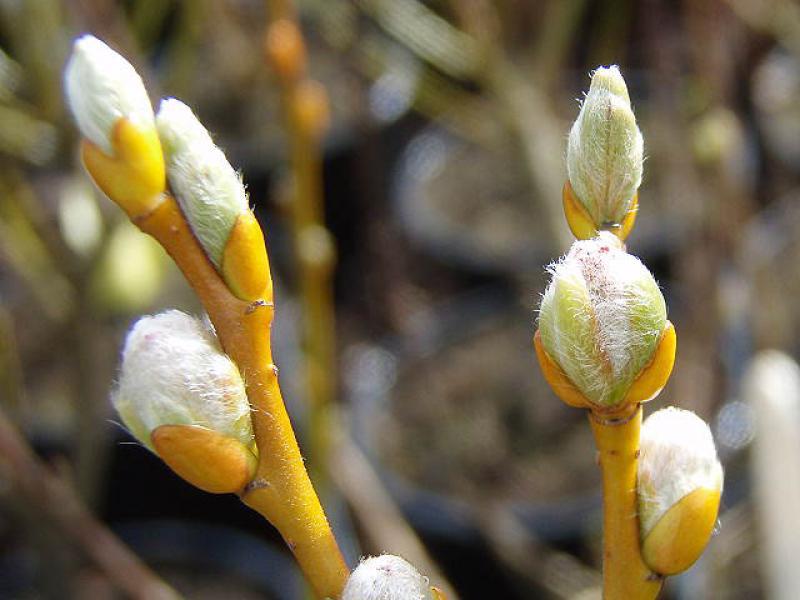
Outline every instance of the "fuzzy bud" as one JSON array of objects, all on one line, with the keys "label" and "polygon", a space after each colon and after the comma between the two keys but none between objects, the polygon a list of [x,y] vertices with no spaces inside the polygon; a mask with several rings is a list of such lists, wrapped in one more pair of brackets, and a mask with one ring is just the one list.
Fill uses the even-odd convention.
[{"label": "fuzzy bud", "polygon": [[657,573],[669,575],[684,571],[695,562],[707,544],[716,522],[723,482],[723,474],[710,429],[704,421],[690,411],[670,407],[653,413],[642,425],[638,471],[638,493],[640,528],[643,559]]},{"label": "fuzzy bud", "polygon": [[195,235],[209,258],[234,294],[240,299],[253,301],[271,293],[268,261],[262,231],[254,215],[249,209],[248,200],[242,180],[188,106],[176,99],[162,99],[156,120],[167,163],[167,175],[172,189]]},{"label": "fuzzy bud", "polygon": [[[539,357],[547,377],[547,368],[542,359],[552,361],[590,406],[610,408],[619,406],[628,399],[633,384],[646,368],[662,364],[655,357],[667,330],[672,331],[666,316],[665,302],[657,284],[647,268],[635,257],[625,252],[614,235],[603,231],[596,239],[575,242],[567,255],[549,268],[552,279],[544,294],[540,307],[538,339],[545,354]],[[671,370],[671,356],[666,374],[636,401],[648,400],[659,392]]]},{"label": "fuzzy bud", "polygon": [[65,86],[68,103],[82,134],[110,157],[115,154],[112,142],[113,129],[120,118],[125,118],[139,128],[150,129],[154,127],[153,109],[141,78],[128,61],[100,40],[91,35],[84,35],[75,41],[72,54],[65,68]]},{"label": "fuzzy bud", "polygon": [[174,98],[169,98],[161,101],[156,119],[157,127],[164,151],[169,183],[191,227],[210,259],[219,270],[225,246],[238,216],[249,212],[248,200],[242,180],[230,164],[223,153],[214,143],[209,133],[186,104]]},{"label": "fuzzy bud", "polygon": [[413,566],[400,557],[388,554],[364,559],[351,574],[342,594],[341,600],[435,600],[427,578],[422,576]]},{"label": "fuzzy bud", "polygon": [[128,334],[123,348],[120,375],[112,400],[126,427],[146,446],[153,449],[149,434],[160,425],[198,425],[234,438],[246,445],[252,444],[253,435],[249,404],[242,379],[236,366],[220,348],[214,334],[198,320],[177,310],[171,310],[160,314],[139,319]]},{"label": "fuzzy bud", "polygon": [[237,367],[220,348],[214,334],[198,320],[179,311],[172,310],[160,314],[141,318],[130,331],[124,344],[119,381],[112,395],[112,401],[124,424],[137,439],[161,457],[175,472],[194,485],[209,492],[220,493],[239,491],[253,476],[256,464],[253,448],[254,436],[246,391]]},{"label": "fuzzy bud", "polygon": [[[599,67],[593,74],[590,88],[569,134],[567,153],[567,172],[572,191],[589,218],[595,230],[607,229],[627,235],[626,220],[631,220],[636,207],[636,192],[641,182],[643,167],[643,139],[632,110],[626,84],[617,66]],[[567,215],[571,228],[576,231],[574,218],[567,209]]]}]

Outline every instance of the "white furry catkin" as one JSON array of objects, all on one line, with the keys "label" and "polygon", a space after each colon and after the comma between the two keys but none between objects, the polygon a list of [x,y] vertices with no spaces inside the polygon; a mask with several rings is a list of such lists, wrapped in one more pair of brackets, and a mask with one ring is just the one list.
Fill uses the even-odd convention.
[{"label": "white furry catkin", "polygon": [[238,440],[246,446],[252,445],[253,437],[250,409],[243,382],[237,368],[227,355],[222,352],[213,333],[198,320],[179,311],[172,310],[153,316],[142,317],[129,332],[124,345],[119,380],[112,394],[112,402],[120,415],[124,424],[139,441],[153,450],[150,433],[160,425],[196,425],[208,428]]},{"label": "white furry catkin", "polygon": [[412,565],[400,557],[388,554],[364,559],[351,574],[344,589],[341,600],[433,600],[427,578],[422,576]]},{"label": "white furry catkin", "polygon": [[710,429],[706,423],[691,411],[669,407],[655,412],[646,419],[641,429],[640,455],[638,469],[638,488],[640,531],[643,539],[647,536],[665,513],[674,505],[692,491],[700,488],[721,491],[723,483],[723,474]]},{"label": "white furry catkin", "polygon": [[67,101],[82,134],[110,157],[114,154],[111,140],[112,130],[119,119],[124,117],[140,128],[154,128],[153,109],[141,78],[128,61],[93,35],[84,35],[75,41],[72,53],[66,66],[64,79]]},{"label": "white furry catkin", "polygon": [[612,233],[602,232],[595,239],[575,242],[566,256],[549,268],[552,279],[544,294],[540,307],[539,328],[542,346],[584,396],[592,403],[604,406],[613,406],[621,402],[636,377],[652,358],[666,324],[666,305],[657,284],[647,268],[635,257],[623,251],[619,240]]},{"label": "white furry catkin", "polygon": [[580,112],[570,131],[567,152],[567,170],[570,183],[578,199],[584,206],[598,228],[621,224],[632,206],[634,196],[641,182],[643,167],[643,139],[632,110],[626,84],[616,65],[598,68],[593,74],[590,89],[582,104]]},{"label": "white furry catkin", "polygon": [[194,233],[215,266],[220,269],[225,246],[238,216],[249,210],[247,195],[241,178],[229,163],[224,154],[214,143],[208,132],[186,104],[174,98],[162,99],[156,118],[156,124],[164,152],[169,183]]}]

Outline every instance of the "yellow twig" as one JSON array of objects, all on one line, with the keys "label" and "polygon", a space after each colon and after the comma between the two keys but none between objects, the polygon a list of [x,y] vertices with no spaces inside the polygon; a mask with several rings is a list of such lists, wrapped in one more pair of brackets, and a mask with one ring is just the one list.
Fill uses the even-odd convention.
[{"label": "yellow twig", "polygon": [[590,414],[589,419],[596,442],[603,484],[603,600],[649,600],[657,597],[663,582],[662,578],[650,571],[641,558],[636,483],[642,410],[641,405],[635,405],[633,413],[624,413],[613,417]]},{"label": "yellow twig", "polygon": [[168,196],[159,206],[149,213],[134,220],[141,230],[155,237],[173,258],[203,303],[214,325],[222,346],[240,368],[253,410],[253,423],[259,454],[259,465],[254,479],[241,494],[243,502],[261,514],[277,528],[292,551],[319,598],[338,598],[347,579],[348,570],[306,470],[282,398],[272,357],[270,333],[274,310],[271,296],[249,303],[235,297],[222,280],[193,235],[175,200]]}]

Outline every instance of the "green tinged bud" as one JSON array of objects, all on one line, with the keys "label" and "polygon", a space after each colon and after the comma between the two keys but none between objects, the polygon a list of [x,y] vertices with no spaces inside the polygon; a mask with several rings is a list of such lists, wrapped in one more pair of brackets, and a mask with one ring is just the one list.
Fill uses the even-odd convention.
[{"label": "green tinged bud", "polygon": [[539,317],[539,332],[543,348],[574,385],[591,403],[606,407],[619,406],[636,378],[651,361],[667,322],[665,302],[657,284],[647,268],[635,257],[625,252],[619,240],[612,233],[603,232],[592,240],[576,241],[567,255],[549,268],[552,279],[542,299]]},{"label": "green tinged bud", "polygon": [[632,110],[626,84],[617,66],[599,67],[593,74],[590,89],[569,134],[567,153],[567,168],[569,181],[577,198],[589,214],[598,230],[622,224],[627,214],[634,209],[634,196],[641,182],[643,167],[643,139]]},{"label": "green tinged bud", "polygon": [[221,269],[224,250],[238,216],[249,212],[248,200],[242,180],[227,160],[224,154],[214,143],[208,132],[187,105],[174,98],[162,99],[156,118],[156,124],[164,152],[169,183],[196,237],[217,269]]}]

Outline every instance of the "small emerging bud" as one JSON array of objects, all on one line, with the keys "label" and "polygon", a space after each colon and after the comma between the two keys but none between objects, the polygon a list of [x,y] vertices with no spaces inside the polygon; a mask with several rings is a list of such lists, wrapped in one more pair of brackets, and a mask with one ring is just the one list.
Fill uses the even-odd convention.
[{"label": "small emerging bud", "polygon": [[[567,166],[569,185],[565,190],[565,208],[570,227],[579,238],[591,237],[591,231],[607,229],[624,238],[632,225],[632,220],[635,216],[637,190],[641,182],[643,166],[643,139],[632,110],[626,84],[617,66],[599,67],[593,74],[590,89],[569,134],[567,154]],[[578,214],[578,207],[569,207],[573,193],[586,215]]]},{"label": "small emerging bud", "polygon": [[710,429],[705,422],[690,411],[670,407],[653,413],[642,425],[638,481],[639,518],[643,558],[650,568],[661,575],[669,575],[685,571],[697,560],[707,544],[716,522],[723,483],[723,474]]},{"label": "small emerging bud", "polygon": [[[206,130],[187,105],[174,98],[162,99],[156,120],[167,163],[167,175],[172,189],[195,235],[209,258],[236,296],[246,300],[258,299],[268,285],[268,263],[261,229],[250,210],[243,182]],[[235,241],[232,249],[226,248],[233,235]],[[235,266],[226,269],[227,262]]]},{"label": "small emerging bud", "polygon": [[413,566],[400,557],[388,554],[364,559],[351,574],[342,594],[341,600],[434,600],[436,597],[431,589],[427,578],[422,576]]},{"label": "small emerging bud", "polygon": [[125,118],[140,129],[154,128],[153,109],[141,78],[128,61],[100,40],[91,35],[84,35],[75,41],[72,54],[65,69],[65,86],[68,103],[82,134],[109,156],[113,156],[115,152],[111,141],[114,128],[120,118]]},{"label": "small emerging bud", "polygon": [[215,336],[200,321],[179,311],[172,310],[157,315],[140,318],[128,334],[123,350],[119,381],[112,395],[112,401],[124,424],[137,439],[164,459],[178,474],[199,487],[214,492],[235,491],[246,484],[254,466],[254,457],[251,450],[254,439],[248,399],[243,382],[236,366],[219,347]]},{"label": "small emerging bud", "polygon": [[674,330],[666,318],[666,306],[658,285],[646,267],[635,257],[626,253],[617,237],[603,231],[596,239],[575,242],[567,255],[550,268],[552,280],[545,292],[541,303],[536,344],[541,366],[548,381],[561,398],[572,405],[615,409],[628,403],[646,401],[658,394],[670,374],[674,357]]}]

